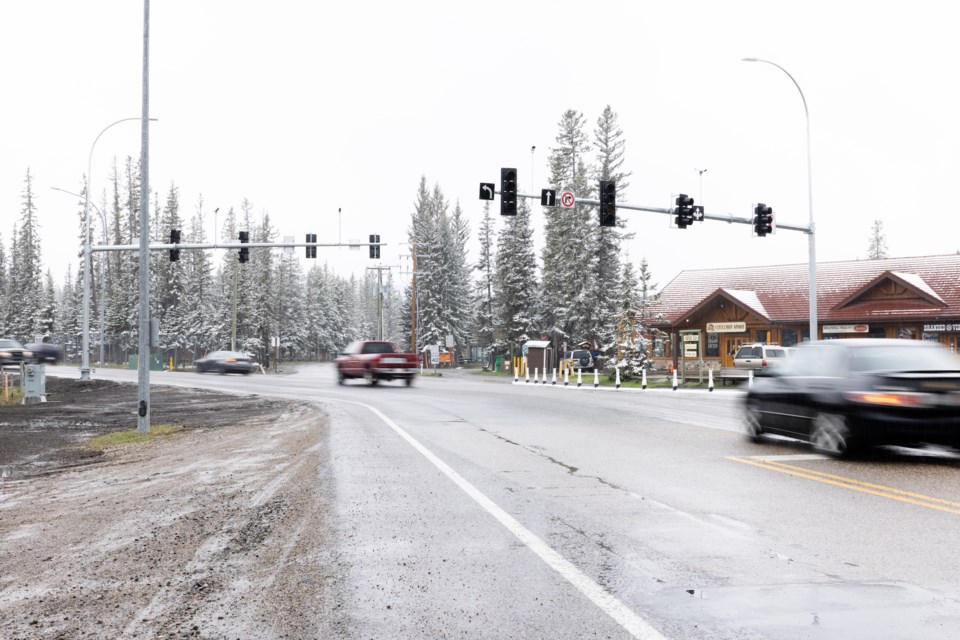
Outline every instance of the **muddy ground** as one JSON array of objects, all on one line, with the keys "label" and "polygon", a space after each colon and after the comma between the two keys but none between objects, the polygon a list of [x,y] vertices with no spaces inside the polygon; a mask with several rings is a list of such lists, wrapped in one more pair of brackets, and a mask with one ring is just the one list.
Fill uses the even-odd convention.
[{"label": "muddy ground", "polygon": [[2,638],[302,638],[338,636],[345,628],[335,605],[338,576],[329,559],[316,554],[328,535],[325,514],[330,490],[324,478],[326,422],[317,408],[308,404],[166,387],[151,388],[152,424],[182,424],[184,430],[145,443],[95,450],[82,443],[93,435],[136,428],[136,385],[121,383],[47,378],[47,404],[0,407],[0,614]]}]

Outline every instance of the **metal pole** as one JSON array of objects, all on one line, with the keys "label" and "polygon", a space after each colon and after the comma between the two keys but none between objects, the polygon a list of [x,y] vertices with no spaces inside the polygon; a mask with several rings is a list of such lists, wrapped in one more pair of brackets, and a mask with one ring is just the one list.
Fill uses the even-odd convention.
[{"label": "metal pole", "polygon": [[139,295],[138,386],[138,410],[137,433],[149,433],[150,422],[149,358],[150,354],[149,277],[149,126],[149,0],[144,0],[142,100],[141,137],[140,215]]},{"label": "metal pole", "polygon": [[90,380],[89,349],[89,319],[90,285],[91,255],[90,249],[91,235],[89,218],[90,196],[90,176],[92,169],[92,157],[96,144],[102,135],[110,128],[122,122],[141,119],[139,118],[124,118],[107,125],[97,136],[91,146],[88,156],[88,167],[85,179],[84,210],[84,266],[82,316],[82,337],[81,380]]},{"label": "metal pole", "polygon": [[806,123],[808,190],[809,228],[808,234],[809,248],[809,311],[810,317],[809,322],[810,340],[816,340],[818,328],[816,285],[816,248],[813,203],[812,180],[812,165],[810,131],[810,120],[807,102],[800,86],[790,73],[778,64],[767,60],[755,58],[744,58],[743,61],[754,62],[764,62],[777,68],[787,75],[793,83],[800,94],[805,113]]}]

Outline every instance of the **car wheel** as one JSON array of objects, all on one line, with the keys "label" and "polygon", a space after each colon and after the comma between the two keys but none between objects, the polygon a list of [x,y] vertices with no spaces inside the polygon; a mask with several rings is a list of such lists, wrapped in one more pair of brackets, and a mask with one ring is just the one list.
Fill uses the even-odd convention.
[{"label": "car wheel", "polygon": [[227,370],[225,366],[221,366],[219,369],[219,374],[221,375],[225,375],[227,372]]},{"label": "car wheel", "polygon": [[410,387],[411,386],[412,386],[414,381],[414,377],[412,376],[408,376],[405,381],[406,386]]},{"label": "car wheel", "polygon": [[744,417],[744,427],[747,438],[753,442],[761,442],[764,431],[760,421],[760,413],[759,408],[756,402],[749,402],[746,407]]},{"label": "car wheel", "polygon": [[365,372],[364,377],[367,382],[370,386],[374,386],[377,384],[378,380],[371,369],[366,369]]},{"label": "car wheel", "polygon": [[814,420],[813,429],[810,439],[814,449],[820,453],[839,458],[847,455],[851,452],[850,439],[850,432],[843,415],[825,412],[819,412]]},{"label": "car wheel", "polygon": [[337,381],[339,385],[344,385],[345,383],[346,378],[342,371],[339,368],[337,371]]}]

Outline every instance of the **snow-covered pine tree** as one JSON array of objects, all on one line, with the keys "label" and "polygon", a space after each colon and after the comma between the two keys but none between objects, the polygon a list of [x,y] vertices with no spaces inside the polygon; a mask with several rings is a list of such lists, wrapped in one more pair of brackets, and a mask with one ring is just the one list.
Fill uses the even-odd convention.
[{"label": "snow-covered pine tree", "polygon": [[491,356],[495,330],[493,301],[495,274],[495,259],[494,249],[495,235],[489,201],[484,203],[484,213],[479,230],[480,252],[478,260],[474,266],[474,270],[480,272],[475,284],[473,300],[475,313],[475,336],[476,344],[484,349],[488,349]]},{"label": "snow-covered pine tree", "polygon": [[20,218],[14,232],[16,241],[15,248],[12,252],[9,276],[11,283],[11,321],[10,332],[12,336],[25,342],[31,342],[43,332],[42,321],[43,291],[40,236],[38,226],[36,205],[32,185],[33,179],[28,168],[25,179]]},{"label": "snow-covered pine tree", "polygon": [[[546,219],[544,228],[543,271],[541,291],[542,307],[541,325],[558,345],[562,342],[575,343],[588,337],[586,333],[595,323],[594,279],[597,256],[597,221],[589,213],[589,207],[578,204],[574,208],[553,207],[543,209]],[[589,198],[593,190],[588,178],[593,173],[585,164],[590,145],[584,130],[584,116],[577,111],[568,110],[562,116],[558,125],[557,144],[550,152],[550,183],[557,191],[570,189],[578,198]]]},{"label": "snow-covered pine tree", "polygon": [[504,336],[493,343],[499,351],[517,356],[524,341],[540,337],[537,331],[538,305],[538,284],[536,276],[537,268],[533,244],[533,231],[530,219],[530,208],[525,199],[520,199],[516,216],[507,217],[505,225],[498,238],[496,260],[496,289],[495,293],[497,321]]},{"label": "snow-covered pine tree", "polygon": [[[620,288],[620,251],[623,240],[633,237],[625,232],[626,225],[624,216],[619,215],[615,227],[597,227],[597,256],[593,298],[593,307],[596,311],[595,324],[587,333],[597,338],[603,352],[611,354],[615,346],[617,328],[618,300],[615,294]],[[597,121],[594,131],[594,142],[597,153],[597,161],[595,173],[595,184],[602,180],[616,181],[618,202],[622,202],[625,195],[630,173],[623,170],[625,142],[616,115],[608,104]]]}]

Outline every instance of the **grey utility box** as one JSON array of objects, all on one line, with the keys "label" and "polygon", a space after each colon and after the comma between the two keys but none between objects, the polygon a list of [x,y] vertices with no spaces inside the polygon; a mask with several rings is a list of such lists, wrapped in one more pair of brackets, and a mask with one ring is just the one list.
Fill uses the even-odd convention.
[{"label": "grey utility box", "polygon": [[42,364],[25,364],[22,370],[23,404],[34,404],[46,402],[45,391],[45,366]]}]

